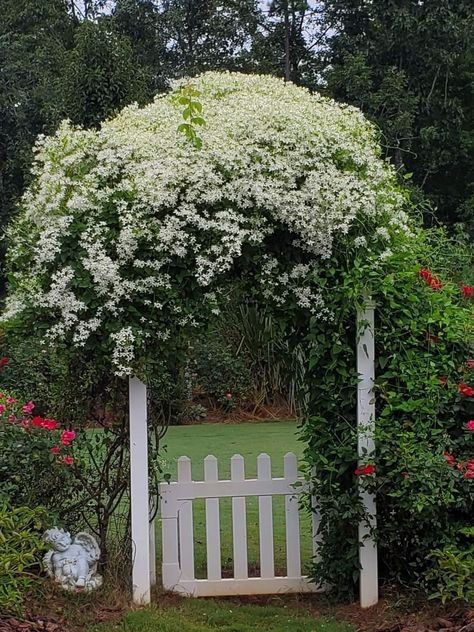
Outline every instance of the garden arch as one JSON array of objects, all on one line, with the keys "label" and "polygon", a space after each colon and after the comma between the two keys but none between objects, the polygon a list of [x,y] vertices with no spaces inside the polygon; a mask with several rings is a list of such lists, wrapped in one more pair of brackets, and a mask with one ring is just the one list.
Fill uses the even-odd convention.
[{"label": "garden arch", "polygon": [[[148,462],[147,395],[146,385],[136,377],[129,377],[130,454],[131,490],[131,536],[133,548],[132,584],[134,601],[139,604],[151,603],[151,588],[156,578],[154,550],[150,547],[150,529],[149,522],[150,506]],[[356,316],[358,336],[357,345],[357,370],[360,377],[357,400],[358,455],[362,460],[374,455],[375,399],[373,387],[375,374],[374,339],[374,303],[366,296],[364,308],[358,311]],[[360,492],[363,505],[368,519],[359,523],[360,601],[361,607],[369,607],[375,605],[378,601],[377,547],[373,535],[376,525],[376,502],[374,494],[361,487]]]},{"label": "garden arch", "polygon": [[[146,377],[148,361],[155,360],[157,343],[163,353],[173,353],[173,342],[180,334],[188,334],[218,309],[228,276],[252,274],[252,283],[263,299],[322,322],[332,318],[331,293],[342,286],[347,293],[348,306],[366,305],[358,314],[358,389],[359,457],[373,452],[373,307],[363,296],[370,293],[370,279],[383,274],[392,256],[411,239],[410,222],[404,210],[406,199],[390,166],[381,159],[376,131],[358,111],[274,78],[227,73],[207,73],[190,83],[185,80],[146,108],[131,105],[97,130],[76,129],[65,121],[51,138],[40,138],[36,148],[35,180],[23,198],[23,210],[11,227],[8,263],[11,279],[4,320],[11,320],[18,329],[41,325],[46,344],[57,343],[98,353],[116,375]],[[145,385],[138,378],[130,377],[130,399],[133,538],[135,547],[133,579],[135,601],[149,601],[148,510]],[[376,552],[369,525],[360,527],[362,576],[361,601],[366,607],[377,601]],[[361,496],[368,514],[375,516],[375,499],[361,488]],[[357,269],[361,274],[346,287],[347,270]]]}]

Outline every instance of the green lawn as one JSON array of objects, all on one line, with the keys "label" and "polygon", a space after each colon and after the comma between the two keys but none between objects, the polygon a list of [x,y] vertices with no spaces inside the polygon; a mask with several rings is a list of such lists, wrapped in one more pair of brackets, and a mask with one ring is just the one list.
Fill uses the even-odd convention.
[{"label": "green lawn", "polygon": [[[176,480],[176,459],[183,455],[190,457],[192,462],[193,480],[203,480],[203,459],[210,453],[219,459],[219,478],[228,478],[230,473],[230,458],[235,454],[240,454],[245,457],[246,478],[256,477],[256,457],[262,452],[268,453],[272,459],[272,476],[283,476],[283,455],[290,450],[301,457],[303,446],[297,439],[297,427],[295,422],[254,422],[238,424],[208,424],[189,426],[170,427],[162,445],[168,446],[165,455],[172,478]],[[205,526],[204,501],[194,501],[195,559],[196,577],[206,578]],[[276,497],[273,502],[274,518],[275,566],[284,575],[286,561],[284,510],[284,497]],[[248,556],[250,572],[258,565],[259,554],[258,503],[256,498],[252,497],[247,499]],[[221,554],[224,568],[232,570],[231,499],[222,499],[220,503],[221,519]],[[311,560],[310,518],[302,510],[301,514],[302,554],[303,565]],[[161,557],[161,540],[160,523],[157,519],[156,539],[157,543],[158,571]]]},{"label": "green lawn", "polygon": [[198,600],[182,598],[162,605],[130,612],[119,622],[103,624],[88,628],[88,632],[205,632],[218,630],[222,632],[253,632],[258,629],[268,632],[353,632],[354,628],[347,624],[330,619],[317,619],[302,605],[297,604],[273,606],[245,605],[232,601],[205,599]]}]

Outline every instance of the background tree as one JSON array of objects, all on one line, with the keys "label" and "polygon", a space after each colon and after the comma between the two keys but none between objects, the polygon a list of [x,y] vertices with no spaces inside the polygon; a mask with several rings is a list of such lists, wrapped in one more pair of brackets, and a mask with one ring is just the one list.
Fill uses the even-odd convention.
[{"label": "background tree", "polygon": [[45,0],[40,3],[30,0],[5,0],[2,4],[2,18],[0,25],[0,223],[4,225],[12,211],[13,205],[23,189],[30,165],[31,149],[37,135],[53,131],[61,117],[60,87],[58,82],[67,48],[72,45],[73,23],[67,12],[66,3],[61,0]]},{"label": "background tree", "polygon": [[193,75],[205,70],[214,69],[241,70],[248,67],[248,58],[258,26],[259,7],[256,0],[164,0],[159,6],[167,38],[168,60],[171,76]]},{"label": "background tree", "polygon": [[471,2],[460,0],[439,0],[432,2],[413,0],[382,0],[370,3],[360,0],[327,0],[325,18],[335,26],[329,40],[325,76],[328,92],[336,98],[359,106],[383,131],[385,149],[402,173],[412,171],[415,184],[421,188],[436,207],[438,219],[454,221],[471,216],[473,202],[466,202],[471,194],[474,175],[472,164],[472,145],[474,134],[474,121],[472,113],[473,79],[472,75],[474,19]]},{"label": "background tree", "polygon": [[266,8],[262,8],[260,16],[260,28],[256,36],[252,54],[255,65],[259,71],[284,77],[288,81],[313,88],[317,87],[319,70],[320,53],[324,43],[326,34],[329,29],[325,16],[323,3],[304,0],[272,0]]},{"label": "background tree", "polygon": [[74,122],[88,127],[97,125],[123,106],[136,100],[143,103],[150,95],[147,89],[147,79],[145,69],[136,66],[133,62],[133,49],[129,38],[116,32],[110,19],[102,19],[96,23],[85,21],[79,25],[75,32],[75,45],[66,56],[66,64],[62,80],[65,102],[64,113]]},{"label": "background tree", "polygon": [[146,83],[150,99],[157,93],[165,90],[167,85],[167,76],[170,69],[169,53],[167,47],[168,36],[164,14],[152,0],[117,0],[112,15],[112,22],[116,31],[127,37],[132,48],[132,61],[135,69],[141,69]]}]

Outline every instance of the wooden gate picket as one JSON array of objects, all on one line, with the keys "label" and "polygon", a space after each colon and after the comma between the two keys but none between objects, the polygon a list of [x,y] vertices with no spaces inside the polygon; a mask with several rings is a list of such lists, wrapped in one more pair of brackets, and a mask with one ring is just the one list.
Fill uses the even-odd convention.
[{"label": "wooden gate picket", "polygon": [[[301,573],[301,558],[298,496],[302,489],[302,479],[298,477],[296,455],[288,452],[284,458],[284,478],[271,478],[271,458],[266,454],[260,454],[257,459],[257,479],[245,479],[245,464],[242,455],[234,455],[231,460],[231,480],[218,480],[218,460],[210,454],[204,461],[204,481],[191,481],[191,460],[187,457],[178,458],[178,481],[160,485],[163,550],[162,579],[164,589],[197,597],[204,596],[267,594],[297,592],[316,592],[321,589]],[[260,577],[248,577],[247,525],[246,520],[246,500],[248,496],[258,496],[260,545]],[[193,505],[195,499],[205,499],[206,525],[207,579],[196,579],[194,571]],[[285,495],[285,511],[287,568],[285,576],[275,575],[272,501],[274,495]],[[233,559],[234,577],[222,578],[219,498],[232,498]],[[317,522],[313,520],[313,540],[316,545]]]}]

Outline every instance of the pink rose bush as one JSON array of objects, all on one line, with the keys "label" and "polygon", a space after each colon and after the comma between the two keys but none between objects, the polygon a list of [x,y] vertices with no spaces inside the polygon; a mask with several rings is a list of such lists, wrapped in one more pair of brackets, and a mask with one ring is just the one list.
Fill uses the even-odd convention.
[{"label": "pink rose bush", "polygon": [[23,402],[8,393],[0,393],[0,479],[2,483],[0,490],[0,501],[5,500],[13,506],[34,506],[57,507],[60,498],[67,488],[67,482],[73,480],[74,474],[71,467],[75,462],[72,450],[76,437],[74,430],[63,428],[58,420],[37,414],[35,403],[31,401]]},{"label": "pink rose bush", "polygon": [[63,458],[54,460],[55,463],[67,464],[70,465],[74,460],[71,456],[65,453],[65,448],[69,447],[76,436],[74,430],[61,430],[59,422],[53,419],[32,414],[36,406],[31,400],[25,404],[18,403],[16,399],[1,392],[0,394],[0,424],[7,424],[31,439],[32,442],[39,440],[39,444],[43,445],[46,450],[49,448],[49,453],[57,455],[61,454]]}]

